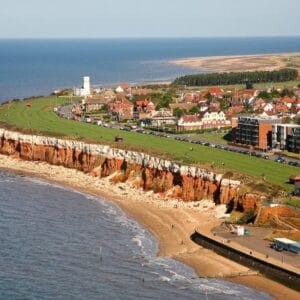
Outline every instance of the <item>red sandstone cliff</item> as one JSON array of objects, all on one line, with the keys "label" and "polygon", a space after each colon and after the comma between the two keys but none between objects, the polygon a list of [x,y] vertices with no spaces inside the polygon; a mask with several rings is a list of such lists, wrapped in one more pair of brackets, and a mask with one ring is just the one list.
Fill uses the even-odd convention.
[{"label": "red sandstone cliff", "polygon": [[[17,157],[26,160],[43,161],[55,165],[61,165],[68,168],[74,168],[98,177],[105,177],[114,174],[111,179],[114,182],[124,182],[130,180],[133,186],[142,188],[145,190],[152,190],[158,193],[166,194],[170,197],[179,198],[185,201],[198,201],[204,199],[212,199],[218,204],[231,204],[233,209],[245,211],[258,208],[260,204],[260,196],[253,194],[240,195],[238,186],[236,182],[219,179],[214,175],[204,170],[197,171],[194,167],[180,167],[176,166],[172,169],[169,165],[172,163],[165,161],[161,162],[158,158],[147,157],[147,162],[143,161],[140,157],[136,157],[136,162],[132,159],[132,155],[137,153],[129,153],[122,150],[114,150],[116,154],[112,155],[108,146],[103,146],[109,155],[100,154],[96,151],[90,151],[91,145],[69,141],[65,141],[63,145],[58,143],[55,139],[44,137],[33,137],[21,135],[3,132],[0,142],[0,153]],[[127,155],[131,155],[130,159],[126,160]],[[121,158],[123,154],[126,158]]]}]

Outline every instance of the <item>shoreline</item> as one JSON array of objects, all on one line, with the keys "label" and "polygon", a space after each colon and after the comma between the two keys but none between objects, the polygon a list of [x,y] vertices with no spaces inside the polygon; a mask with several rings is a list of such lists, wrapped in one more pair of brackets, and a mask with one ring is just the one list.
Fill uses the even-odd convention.
[{"label": "shoreline", "polygon": [[162,256],[169,256],[193,268],[197,275],[201,277],[212,278],[217,278],[250,287],[267,293],[278,299],[285,297],[288,299],[297,299],[299,296],[297,292],[275,282],[249,271],[249,269],[214,253],[207,249],[202,248],[190,240],[190,236],[199,224],[216,222],[216,225],[220,221],[214,217],[215,213],[207,200],[202,201],[202,207],[194,207],[192,203],[185,203],[175,200],[165,201],[158,195],[151,192],[145,192],[141,190],[134,190],[127,184],[122,183],[114,185],[109,182],[109,177],[100,179],[85,174],[79,171],[58,166],[55,166],[42,162],[25,161],[0,154],[0,169],[39,178],[86,193],[102,197],[116,204],[128,215],[144,226],[158,241],[159,249],[157,255]]},{"label": "shoreline", "polygon": [[[283,53],[255,54],[229,55],[211,56],[189,57],[170,60],[167,62],[170,64],[188,68],[201,71],[202,70],[217,72],[234,72],[257,71],[270,71],[288,67],[293,68],[300,69],[300,52],[285,52]],[[294,62],[295,66],[289,66],[289,64],[293,64]]]}]

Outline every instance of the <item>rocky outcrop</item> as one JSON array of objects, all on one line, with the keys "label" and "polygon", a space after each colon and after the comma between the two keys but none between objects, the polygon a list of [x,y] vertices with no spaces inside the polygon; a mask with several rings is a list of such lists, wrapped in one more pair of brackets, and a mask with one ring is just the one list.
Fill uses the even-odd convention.
[{"label": "rocky outcrop", "polygon": [[154,157],[144,153],[119,149],[105,145],[93,144],[44,136],[30,135],[26,135],[2,129],[0,129],[0,153],[17,157],[25,160],[42,161],[56,165],[61,165],[68,168],[74,168],[94,176],[101,177],[105,177],[114,174],[111,180],[114,182],[121,182],[130,181],[132,186],[141,188],[164,194],[170,197],[179,198],[185,201],[193,201],[205,199],[212,199],[218,204],[224,204],[233,203],[233,207],[247,210],[252,208],[256,200],[251,202],[248,195],[239,195],[239,181],[224,179],[222,174],[216,174],[206,169],[193,166],[188,166],[180,165],[174,162]]}]

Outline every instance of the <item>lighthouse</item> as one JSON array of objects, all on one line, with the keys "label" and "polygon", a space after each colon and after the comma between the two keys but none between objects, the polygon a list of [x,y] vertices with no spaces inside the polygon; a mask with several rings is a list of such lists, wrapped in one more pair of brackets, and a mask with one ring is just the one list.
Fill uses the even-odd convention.
[{"label": "lighthouse", "polygon": [[83,96],[87,96],[91,94],[91,92],[90,77],[88,76],[84,76],[83,79],[83,90],[82,92]]},{"label": "lighthouse", "polygon": [[84,76],[83,79],[83,86],[80,88],[75,88],[74,91],[74,95],[77,96],[90,96],[92,94],[92,90],[90,82],[90,77],[88,76]]}]

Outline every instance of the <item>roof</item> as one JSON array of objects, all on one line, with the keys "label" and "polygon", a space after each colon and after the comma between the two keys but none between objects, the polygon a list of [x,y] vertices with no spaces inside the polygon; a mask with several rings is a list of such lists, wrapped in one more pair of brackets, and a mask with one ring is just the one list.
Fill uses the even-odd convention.
[{"label": "roof", "polygon": [[247,96],[245,95],[250,96],[254,96],[257,91],[254,89],[245,89],[238,91],[238,95],[242,95]]},{"label": "roof", "polygon": [[286,238],[275,238],[272,240],[276,241],[286,244],[299,244],[299,248],[300,247],[300,243],[297,242]]},{"label": "roof", "polygon": [[136,105],[139,106],[146,106],[150,103],[149,102],[146,98],[145,100],[140,100],[136,101]]},{"label": "roof", "polygon": [[284,97],[280,100],[281,102],[290,103],[294,103],[295,101],[296,100],[289,98],[291,97],[286,96]]},{"label": "roof", "polygon": [[197,116],[193,115],[183,115],[185,116],[181,116],[183,117],[181,118],[183,122],[188,123],[195,123],[200,121],[200,120]]},{"label": "roof", "polygon": [[212,94],[218,94],[222,93],[222,89],[218,87],[210,87],[212,88],[208,88],[207,91]]},{"label": "roof", "polygon": [[131,88],[129,87],[131,86],[127,83],[121,83],[119,86],[124,90]]}]

